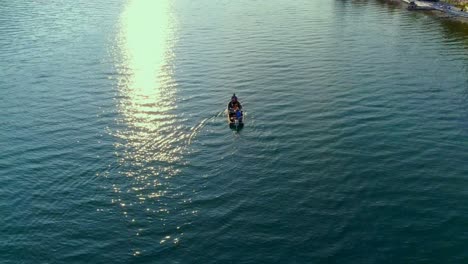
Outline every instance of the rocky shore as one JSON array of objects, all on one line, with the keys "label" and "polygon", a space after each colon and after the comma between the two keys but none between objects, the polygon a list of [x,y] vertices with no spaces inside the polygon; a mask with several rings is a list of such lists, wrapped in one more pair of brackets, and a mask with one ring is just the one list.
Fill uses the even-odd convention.
[{"label": "rocky shore", "polygon": [[433,10],[443,13],[447,15],[451,18],[464,22],[468,23],[468,0],[457,0],[433,1],[429,1],[407,0],[400,0],[408,5],[408,10],[416,10],[414,11],[423,10]]}]

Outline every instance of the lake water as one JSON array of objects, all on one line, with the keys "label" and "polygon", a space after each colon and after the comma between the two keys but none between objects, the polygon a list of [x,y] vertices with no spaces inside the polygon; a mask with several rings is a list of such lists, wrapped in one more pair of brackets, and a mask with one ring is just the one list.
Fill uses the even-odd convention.
[{"label": "lake water", "polygon": [[[2,1],[0,13],[0,263],[467,263],[468,253],[468,25],[428,13],[407,12],[402,5],[380,1],[312,0],[231,1],[225,0],[137,0],[55,1]],[[243,130],[231,130],[226,123],[225,106],[234,92],[244,105],[246,119]]]}]

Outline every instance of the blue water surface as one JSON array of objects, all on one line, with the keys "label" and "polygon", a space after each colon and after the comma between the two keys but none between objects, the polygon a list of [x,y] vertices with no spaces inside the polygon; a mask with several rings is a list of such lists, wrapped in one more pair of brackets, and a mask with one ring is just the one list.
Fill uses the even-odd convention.
[{"label": "blue water surface", "polygon": [[[468,24],[434,13],[408,12],[402,4],[384,1],[308,0],[286,1],[136,0],[70,1],[55,0],[44,2],[3,2],[0,10],[0,263],[467,263],[468,205]],[[244,106],[245,126],[239,130],[229,129],[224,110],[232,93],[236,93]]]}]

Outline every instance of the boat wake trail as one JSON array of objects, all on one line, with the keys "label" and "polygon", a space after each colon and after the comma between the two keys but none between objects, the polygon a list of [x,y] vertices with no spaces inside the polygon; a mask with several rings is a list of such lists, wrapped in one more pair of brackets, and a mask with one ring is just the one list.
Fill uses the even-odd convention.
[{"label": "boat wake trail", "polygon": [[218,117],[219,117],[225,113],[225,110],[224,110],[222,111],[221,111],[215,115],[212,116],[208,118],[203,119],[200,123],[195,126],[191,128],[191,131],[188,137],[187,144],[185,145],[190,146],[193,140],[202,130],[206,125],[208,121],[212,120]]}]

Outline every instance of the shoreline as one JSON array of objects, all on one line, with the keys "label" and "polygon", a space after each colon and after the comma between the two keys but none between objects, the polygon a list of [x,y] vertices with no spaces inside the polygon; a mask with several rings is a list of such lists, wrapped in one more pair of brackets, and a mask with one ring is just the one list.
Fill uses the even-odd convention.
[{"label": "shoreline", "polygon": [[[462,9],[451,4],[444,2],[421,1],[417,0],[398,0],[407,5],[407,9],[414,11],[434,11],[438,13],[438,15],[443,14],[447,15],[446,17],[450,19],[456,20],[464,23],[468,23],[468,12],[460,10]],[[410,9],[410,3],[413,7],[413,9]]]}]

